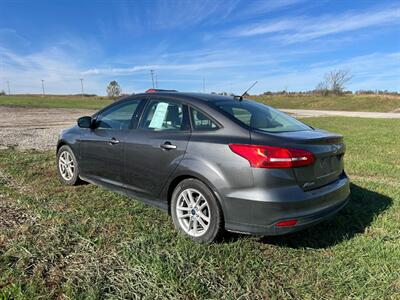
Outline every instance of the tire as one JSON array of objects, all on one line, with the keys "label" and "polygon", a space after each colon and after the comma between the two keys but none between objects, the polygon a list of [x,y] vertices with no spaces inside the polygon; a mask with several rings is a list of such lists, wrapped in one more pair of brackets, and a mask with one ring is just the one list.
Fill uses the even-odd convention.
[{"label": "tire", "polygon": [[196,179],[186,179],[179,183],[176,187],[172,195],[171,204],[171,215],[176,229],[193,240],[200,243],[210,243],[216,240],[223,230],[223,215],[219,204],[212,192],[204,183]]},{"label": "tire", "polygon": [[[57,171],[59,179],[61,182],[67,185],[78,185],[81,181],[79,178],[79,168],[77,160],[71,148],[67,144],[60,147],[57,153]],[[68,167],[62,162],[68,162]]]}]

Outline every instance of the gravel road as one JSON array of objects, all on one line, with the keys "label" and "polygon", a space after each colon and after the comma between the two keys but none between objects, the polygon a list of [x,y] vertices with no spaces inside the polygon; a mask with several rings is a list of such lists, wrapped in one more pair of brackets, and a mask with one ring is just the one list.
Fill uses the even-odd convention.
[{"label": "gravel road", "polygon": [[[0,106],[0,149],[12,148],[19,149],[34,149],[43,150],[54,149],[57,141],[58,135],[62,129],[72,126],[76,123],[76,119],[81,116],[94,114],[94,111],[82,109],[48,109],[32,108],[10,107],[4,107]],[[284,111],[297,117],[334,116],[362,117],[371,118],[400,118],[400,113],[385,113],[363,112],[327,111],[323,111],[284,109]]]},{"label": "gravel road", "polygon": [[54,149],[57,141],[58,135],[62,129],[66,128],[75,124],[78,117],[85,115],[90,115],[94,112],[90,110],[74,109],[47,109],[31,108],[9,107],[4,107],[0,106],[0,149],[4,149],[12,147],[18,149],[37,149],[39,150]]}]

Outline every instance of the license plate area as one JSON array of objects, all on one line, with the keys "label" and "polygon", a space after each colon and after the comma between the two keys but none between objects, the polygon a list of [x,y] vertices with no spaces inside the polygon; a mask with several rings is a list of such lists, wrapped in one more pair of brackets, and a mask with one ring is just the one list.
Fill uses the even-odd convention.
[{"label": "license plate area", "polygon": [[314,174],[318,177],[322,177],[333,173],[340,172],[341,172],[342,166],[341,168],[342,162],[342,155],[334,155],[332,156],[324,157],[319,159],[316,163],[316,174]]}]

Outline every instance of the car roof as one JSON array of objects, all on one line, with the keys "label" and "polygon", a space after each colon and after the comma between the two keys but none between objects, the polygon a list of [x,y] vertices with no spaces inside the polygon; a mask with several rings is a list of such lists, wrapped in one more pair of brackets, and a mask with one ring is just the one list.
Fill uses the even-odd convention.
[{"label": "car roof", "polygon": [[186,92],[175,92],[169,91],[165,92],[159,91],[161,92],[154,92],[150,93],[138,94],[136,96],[146,95],[157,96],[167,96],[176,98],[184,100],[193,100],[203,102],[211,102],[213,103],[223,101],[232,101],[234,100],[232,96],[225,96],[213,94],[200,93]]}]

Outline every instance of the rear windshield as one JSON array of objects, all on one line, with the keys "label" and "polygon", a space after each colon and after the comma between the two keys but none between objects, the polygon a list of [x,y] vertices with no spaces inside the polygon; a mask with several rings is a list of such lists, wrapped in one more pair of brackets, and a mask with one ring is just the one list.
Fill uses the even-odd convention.
[{"label": "rear windshield", "polygon": [[228,113],[242,123],[254,129],[270,132],[283,132],[306,131],[312,130],[312,128],[304,124],[292,117],[264,104],[249,100],[238,101],[233,99],[230,101],[219,101],[214,103],[218,108]]}]

